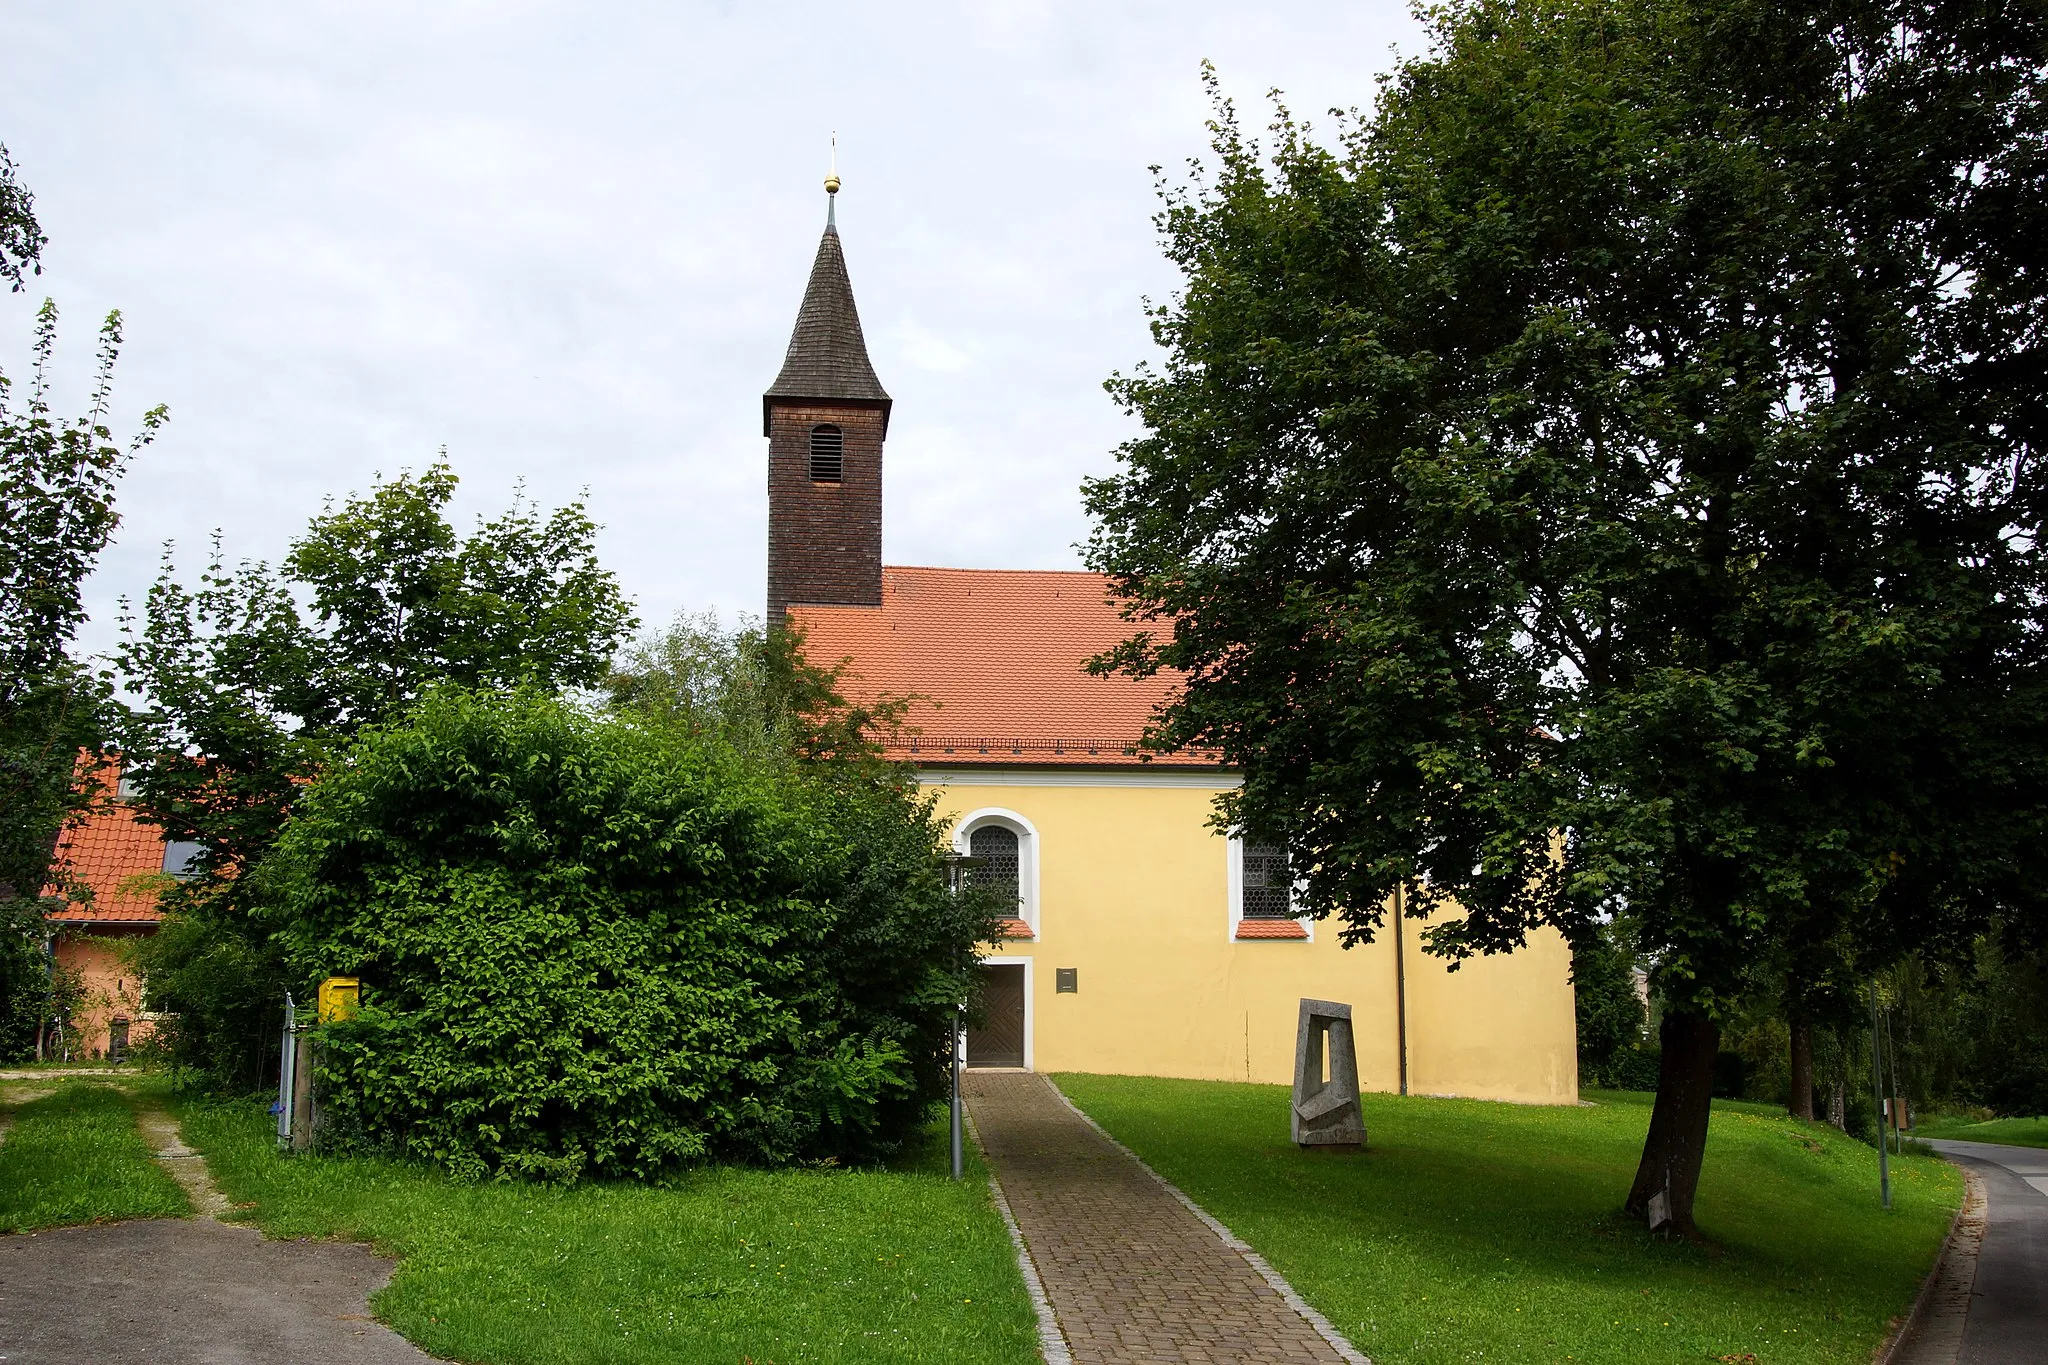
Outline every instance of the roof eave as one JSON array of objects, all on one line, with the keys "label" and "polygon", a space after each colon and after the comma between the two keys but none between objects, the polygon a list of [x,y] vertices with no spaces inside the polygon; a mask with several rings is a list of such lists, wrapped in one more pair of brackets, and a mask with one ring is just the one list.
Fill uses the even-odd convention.
[{"label": "roof eave", "polygon": [[882,417],[882,436],[886,441],[893,402],[892,398],[856,398],[782,393],[771,390],[763,395],[763,437],[772,435],[772,409],[777,405],[796,407],[801,406],[832,407],[879,411]]}]

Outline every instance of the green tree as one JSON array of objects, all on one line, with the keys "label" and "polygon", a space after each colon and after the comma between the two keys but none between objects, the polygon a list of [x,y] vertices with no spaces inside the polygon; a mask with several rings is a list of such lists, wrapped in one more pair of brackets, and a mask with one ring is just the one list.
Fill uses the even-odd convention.
[{"label": "green tree", "polygon": [[1631,1061],[1644,1040],[1648,1009],[1636,990],[1634,950],[1616,924],[1593,925],[1573,944],[1572,963],[1580,1085],[1624,1088],[1634,1079]]},{"label": "green tree", "polygon": [[[96,377],[85,415],[68,421],[52,415],[49,384],[59,314],[47,299],[36,314],[31,377],[22,407],[14,407],[13,380],[0,372],[0,907],[0,1055],[18,1056],[31,1047],[50,998],[42,921],[44,888],[65,879],[53,861],[62,826],[82,813],[97,787],[81,780],[80,753],[99,748],[113,707],[106,686],[69,653],[84,612],[81,586],[116,528],[115,489],[134,453],[151,440],[167,415],[161,406],[143,415],[141,432],[123,448],[109,430],[112,377],[121,341],[121,315],[111,312],[101,327]],[[40,242],[22,190],[0,148],[0,274]]]},{"label": "green tree", "polygon": [[1988,1109],[2006,1115],[2048,1114],[2048,956],[2004,934],[1987,935],[1967,961],[1932,965],[1911,959],[1885,975],[1884,986],[1888,1056],[1902,1092],[1919,1107]]},{"label": "green tree", "polygon": [[50,367],[56,345],[57,309],[47,300],[36,315],[32,376],[23,408],[11,405],[13,381],[0,372],[0,894],[38,895],[49,878],[51,853],[61,825],[81,799],[74,773],[79,748],[97,743],[105,691],[67,652],[85,615],[81,587],[118,524],[114,491],[129,461],[155,434],[167,416],[162,406],[144,414],[141,431],[125,448],[116,444],[108,426],[113,372],[121,341],[121,317],[112,312],[102,325],[95,382],[85,416],[66,421],[51,414]]},{"label": "green tree", "polygon": [[1371,937],[1397,885],[1443,955],[1513,950],[1539,924],[1577,934],[1603,912],[1628,921],[1663,1002],[1658,1098],[1628,1207],[1642,1215],[1659,1194],[1690,1236],[1720,1024],[1765,974],[1807,963],[1861,975],[1915,947],[1954,953],[2000,915],[2038,921],[2043,887],[2042,424],[2048,315],[2034,253],[2043,235],[2040,7],[1728,0],[1469,0],[1429,11],[1433,49],[1391,76],[1370,119],[1345,120],[1332,150],[1282,112],[1263,151],[1219,102],[1213,178],[1168,191],[1160,223],[1184,290],[1153,319],[1166,362],[1112,383],[1147,431],[1121,451],[1122,470],[1088,485],[1092,563],[1115,578],[1141,630],[1099,667],[1186,672],[1154,742],[1218,747],[1246,776],[1219,818],[1288,843],[1313,913],[1341,915],[1347,942]]},{"label": "green tree", "polygon": [[12,292],[20,292],[24,287],[23,270],[41,274],[40,254],[47,241],[34,215],[33,194],[17,179],[16,166],[4,144],[0,144],[0,278],[7,281]]},{"label": "green tree", "polygon": [[806,657],[802,627],[789,623],[767,628],[748,622],[729,632],[713,617],[680,615],[665,629],[648,634],[623,653],[605,685],[613,711],[691,733],[716,733],[742,751],[778,754],[796,761],[877,761],[917,697],[883,694],[865,705],[848,702],[840,688],[847,661],[820,664]]},{"label": "green tree", "polygon": [[594,552],[595,527],[579,502],[545,515],[523,499],[464,537],[444,517],[458,479],[439,462],[418,476],[400,475],[317,515],[277,568],[253,560],[229,569],[218,544],[194,589],[179,583],[169,549],[138,618],[128,617],[116,661],[123,679],[144,701],[126,727],[123,745],[140,811],[170,837],[200,845],[193,874],[164,897],[171,921],[142,953],[152,998],[177,1016],[166,1030],[174,1055],[225,1082],[259,1074],[281,1003],[283,965],[265,927],[249,919],[239,876],[267,854],[306,784],[334,763],[362,728],[399,716],[437,682],[483,687],[590,687],[605,680],[610,655],[634,624],[631,609]]}]

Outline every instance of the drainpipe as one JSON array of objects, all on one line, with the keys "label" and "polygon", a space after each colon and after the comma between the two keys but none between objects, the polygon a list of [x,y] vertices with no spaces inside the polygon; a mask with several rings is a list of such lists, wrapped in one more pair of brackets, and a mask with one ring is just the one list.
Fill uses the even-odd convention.
[{"label": "drainpipe", "polygon": [[1397,885],[1394,894],[1394,933],[1396,977],[1399,1094],[1406,1097],[1409,1093],[1409,1062],[1405,994],[1404,930],[1405,882]]}]

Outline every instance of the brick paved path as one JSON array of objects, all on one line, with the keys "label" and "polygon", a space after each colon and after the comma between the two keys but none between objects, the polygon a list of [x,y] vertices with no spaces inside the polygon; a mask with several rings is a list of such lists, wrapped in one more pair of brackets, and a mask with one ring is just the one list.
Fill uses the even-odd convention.
[{"label": "brick paved path", "polygon": [[1029,1073],[969,1072],[962,1085],[977,1130],[1077,1365],[1224,1365],[1342,1365],[1345,1359],[1251,1263],[1178,1200],[1149,1172],[1074,1113],[1043,1077]]}]

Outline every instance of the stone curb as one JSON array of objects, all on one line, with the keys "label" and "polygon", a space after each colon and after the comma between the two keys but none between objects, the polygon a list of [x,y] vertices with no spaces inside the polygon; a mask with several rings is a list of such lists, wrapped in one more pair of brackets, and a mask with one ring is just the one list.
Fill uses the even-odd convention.
[{"label": "stone curb", "polygon": [[1071,1352],[1030,1252],[1012,1212],[995,1171],[995,1162],[989,1157],[971,1117],[966,1114],[963,1107],[963,1120],[967,1131],[987,1166],[990,1193],[1007,1231],[1037,1319],[1040,1354],[1047,1365],[1072,1365]]},{"label": "stone curb", "polygon": [[1135,1163],[1177,1201],[1212,1231],[1229,1248],[1239,1254],[1296,1313],[1305,1320],[1348,1365],[1372,1365],[1371,1360],[1355,1348],[1324,1316],[1305,1301],[1284,1277],[1251,1247],[1203,1209],[1179,1188],[1162,1176],[1070,1100],[1048,1076],[1046,1082],[1061,1102],[1098,1134]]},{"label": "stone curb", "polygon": [[1965,1177],[1965,1197],[1954,1216],[1935,1261],[1923,1279],[1912,1305],[1873,1357],[1871,1365],[1894,1365],[1915,1330],[1926,1316],[1928,1305],[1932,1300],[1966,1217],[1981,1210],[1988,1218],[1988,1197],[1981,1177],[1969,1168],[1954,1162]]}]

